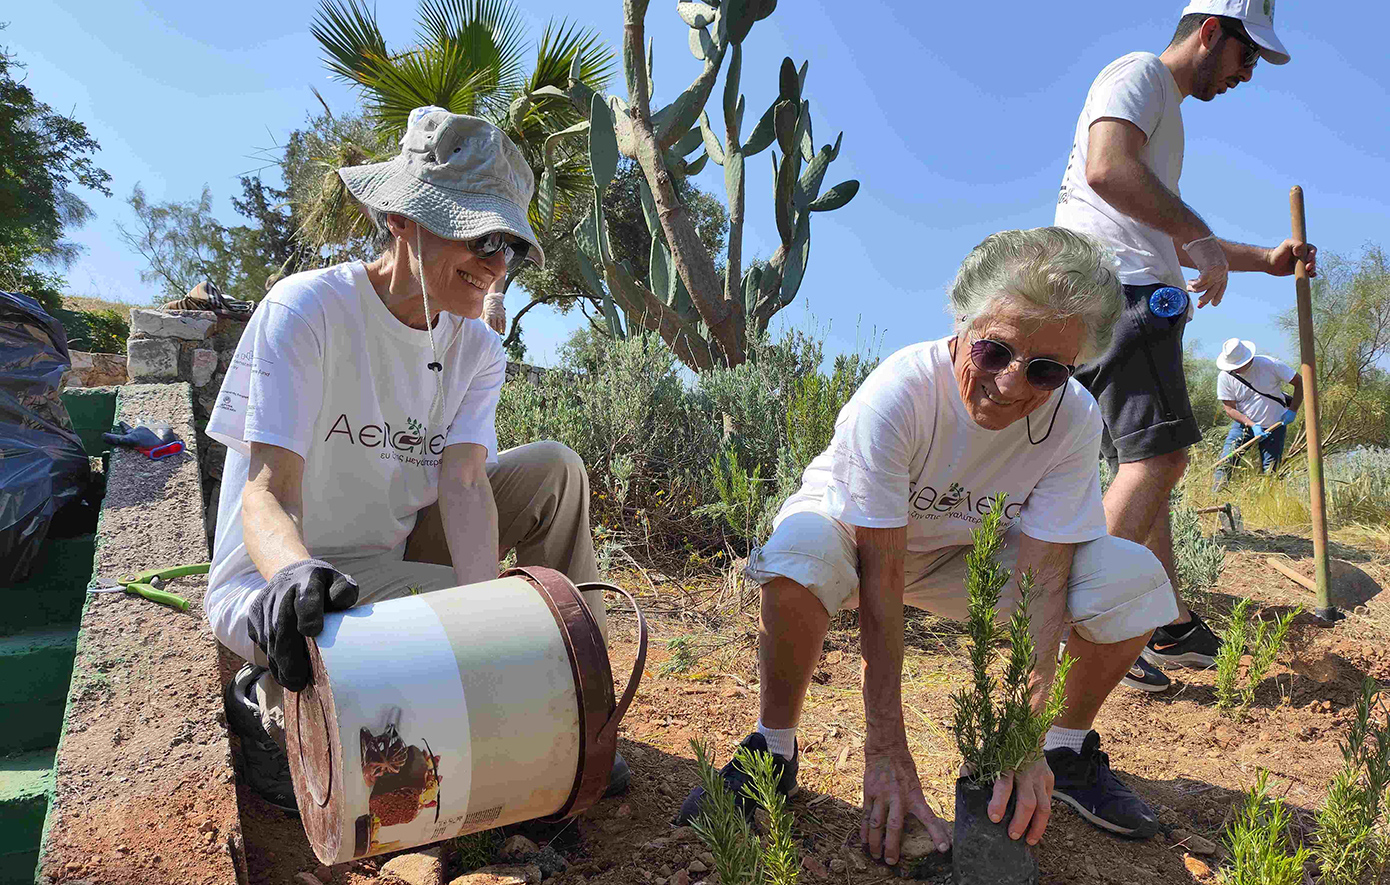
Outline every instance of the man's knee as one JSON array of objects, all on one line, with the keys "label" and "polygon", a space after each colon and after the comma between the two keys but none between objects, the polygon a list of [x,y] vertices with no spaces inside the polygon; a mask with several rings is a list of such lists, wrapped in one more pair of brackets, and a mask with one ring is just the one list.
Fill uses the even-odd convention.
[{"label": "man's knee", "polygon": [[528,458],[533,466],[555,480],[578,480],[587,482],[587,470],[581,456],[565,444],[554,440],[542,440],[526,446]]},{"label": "man's knee", "polygon": [[1189,449],[1185,448],[1138,461],[1130,462],[1119,465],[1119,472],[1139,474],[1152,481],[1166,485],[1171,489],[1180,481],[1190,461]]}]

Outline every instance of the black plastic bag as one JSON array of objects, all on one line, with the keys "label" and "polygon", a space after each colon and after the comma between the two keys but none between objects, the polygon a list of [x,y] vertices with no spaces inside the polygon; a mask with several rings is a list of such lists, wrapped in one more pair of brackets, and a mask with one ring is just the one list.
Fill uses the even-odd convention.
[{"label": "black plastic bag", "polygon": [[953,882],[957,885],[1038,885],[1039,869],[1033,850],[1023,838],[1016,840],[1010,838],[1007,828],[1016,808],[1016,790],[1011,795],[1000,823],[991,822],[986,810],[993,793],[993,783],[976,785],[964,777],[956,781],[955,817],[952,850]]},{"label": "black plastic bag", "polygon": [[66,335],[61,324],[27,296],[0,291],[0,587],[26,579],[57,511],[81,497],[90,480],[89,462],[60,397],[60,382],[70,363]]}]

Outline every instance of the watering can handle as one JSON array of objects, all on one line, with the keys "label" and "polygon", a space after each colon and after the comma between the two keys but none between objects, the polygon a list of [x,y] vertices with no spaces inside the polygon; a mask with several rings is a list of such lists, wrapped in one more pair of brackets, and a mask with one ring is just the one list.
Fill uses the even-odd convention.
[{"label": "watering can handle", "polygon": [[610,590],[621,594],[628,600],[637,616],[639,629],[639,645],[633,668],[624,691],[607,723],[599,731],[599,741],[615,740],[615,733],[620,723],[636,693],[645,664],[648,641],[648,630],[643,613],[632,595],[622,588],[606,582],[586,582],[575,586],[582,592],[591,589]]}]

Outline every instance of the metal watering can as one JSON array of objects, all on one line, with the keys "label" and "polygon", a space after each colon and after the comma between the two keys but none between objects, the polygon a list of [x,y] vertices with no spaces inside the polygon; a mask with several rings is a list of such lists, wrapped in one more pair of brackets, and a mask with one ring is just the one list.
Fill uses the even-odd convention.
[{"label": "metal watering can", "polygon": [[[492,581],[396,599],[326,615],[322,633],[308,644],[313,676],[306,690],[286,695],[287,748],[295,792],[307,836],[320,862],[329,865],[537,818],[563,819],[583,812],[602,797],[615,758],[617,728],[639,685],[647,648],[647,628],[641,611],[627,591],[609,584],[574,585],[561,573],[546,568],[515,568]],[[612,673],[600,630],[580,595],[585,588],[621,592],[638,612],[639,652],[622,697],[615,702]]]}]

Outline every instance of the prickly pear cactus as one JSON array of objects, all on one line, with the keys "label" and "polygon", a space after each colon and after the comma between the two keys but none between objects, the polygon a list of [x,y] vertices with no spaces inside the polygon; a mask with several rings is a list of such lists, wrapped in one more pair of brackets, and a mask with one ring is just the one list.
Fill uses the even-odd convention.
[{"label": "prickly pear cactus", "polygon": [[[628,98],[595,94],[572,70],[567,95],[588,120],[546,138],[546,168],[540,182],[541,225],[554,225],[553,147],[561,139],[587,135],[595,192],[594,206],[574,230],[584,280],[604,309],[609,332],[620,337],[636,325],[659,333],[685,363],[696,370],[740,363],[746,358],[746,333],[763,331],[774,314],[791,303],[804,279],[809,258],[811,213],[840,209],[854,197],[860,184],[852,179],[822,190],[828,167],[839,155],[842,133],[830,144],[815,148],[809,102],[803,96],[808,66],[785,57],[779,71],[779,93],[745,138],[742,134],[745,100],[740,92],[742,46],[754,24],[773,13],[777,0],[724,0],[720,2],[677,2],[677,12],[690,29],[689,50],[704,65],[694,81],[667,106],[652,109],[652,45],[642,46],[646,0],[626,0],[625,11],[624,67]],[[637,280],[626,263],[614,260],[600,198],[613,178],[620,155],[636,160],[643,170],[642,207],[652,238],[649,276]],[[725,274],[720,274],[675,194],[671,180],[700,172],[711,161],[723,167],[730,222]],[[770,260],[743,270],[742,247],[746,160],[771,147],[774,212],[780,245]],[[710,121],[707,106],[726,58],[720,129]]]}]

